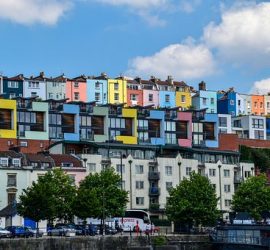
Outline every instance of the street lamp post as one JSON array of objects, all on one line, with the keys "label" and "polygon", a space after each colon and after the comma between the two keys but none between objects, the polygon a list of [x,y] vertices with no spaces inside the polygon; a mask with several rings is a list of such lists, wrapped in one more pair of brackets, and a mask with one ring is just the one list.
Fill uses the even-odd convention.
[{"label": "street lamp post", "polygon": [[132,209],[132,204],[133,206],[132,201],[132,160],[129,160],[128,162],[130,166],[130,209]]},{"label": "street lamp post", "polygon": [[218,165],[219,171],[219,184],[220,198],[220,210],[222,213],[222,195],[221,180],[221,165]]},{"label": "street lamp post", "polygon": [[179,185],[181,181],[181,165],[182,163],[180,161],[176,164],[178,164],[179,172]]},{"label": "street lamp post", "polygon": [[120,170],[121,174],[120,172],[121,176],[121,190],[123,190],[123,171],[122,167],[123,155],[121,151],[120,158]]}]

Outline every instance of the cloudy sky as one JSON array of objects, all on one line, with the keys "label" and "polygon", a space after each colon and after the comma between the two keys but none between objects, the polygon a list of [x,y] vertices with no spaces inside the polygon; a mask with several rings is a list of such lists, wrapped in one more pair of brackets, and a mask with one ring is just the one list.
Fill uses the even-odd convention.
[{"label": "cloudy sky", "polygon": [[147,79],[153,75],[164,80],[169,74],[176,80],[182,80],[195,87],[199,81],[204,80],[207,84],[208,89],[227,89],[234,86],[237,91],[244,93],[254,92],[263,93],[270,91],[270,1],[240,0],[236,1],[230,0],[219,1],[215,0],[0,0],[0,73],[10,76],[24,72],[25,76],[36,75],[42,70],[49,76],[55,76],[64,73],[71,78],[80,74],[95,75],[105,72],[111,77],[115,77],[121,74],[133,77],[140,76]]}]

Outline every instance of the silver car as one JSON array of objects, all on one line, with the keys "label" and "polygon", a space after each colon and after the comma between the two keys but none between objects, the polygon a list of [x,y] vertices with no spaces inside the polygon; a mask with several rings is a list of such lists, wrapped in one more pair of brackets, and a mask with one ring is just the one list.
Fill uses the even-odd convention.
[{"label": "silver car", "polygon": [[10,238],[12,236],[11,232],[3,228],[0,228],[0,238]]}]

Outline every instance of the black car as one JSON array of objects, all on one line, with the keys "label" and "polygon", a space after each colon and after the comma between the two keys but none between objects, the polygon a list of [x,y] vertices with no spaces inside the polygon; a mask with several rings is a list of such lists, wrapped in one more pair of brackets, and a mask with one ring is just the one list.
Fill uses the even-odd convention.
[{"label": "black car", "polygon": [[34,235],[34,233],[30,231],[28,230],[30,229],[20,226],[8,226],[7,228],[6,226],[6,230],[10,231],[11,232],[11,236],[14,237],[24,237],[28,238],[29,237],[33,237]]},{"label": "black car", "polygon": [[[115,229],[107,225],[105,225],[105,234],[108,235],[113,235],[117,233],[118,231]],[[103,233],[103,230],[102,225],[97,225],[97,228],[102,236]]]}]

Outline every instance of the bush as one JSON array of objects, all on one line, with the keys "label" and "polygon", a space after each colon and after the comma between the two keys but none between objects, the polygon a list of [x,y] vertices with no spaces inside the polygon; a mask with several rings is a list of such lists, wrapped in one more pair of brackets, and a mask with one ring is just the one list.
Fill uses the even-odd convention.
[{"label": "bush", "polygon": [[167,238],[166,240],[165,236],[156,236],[158,237],[154,237],[153,240],[153,244],[156,246],[164,246],[167,242]]}]

